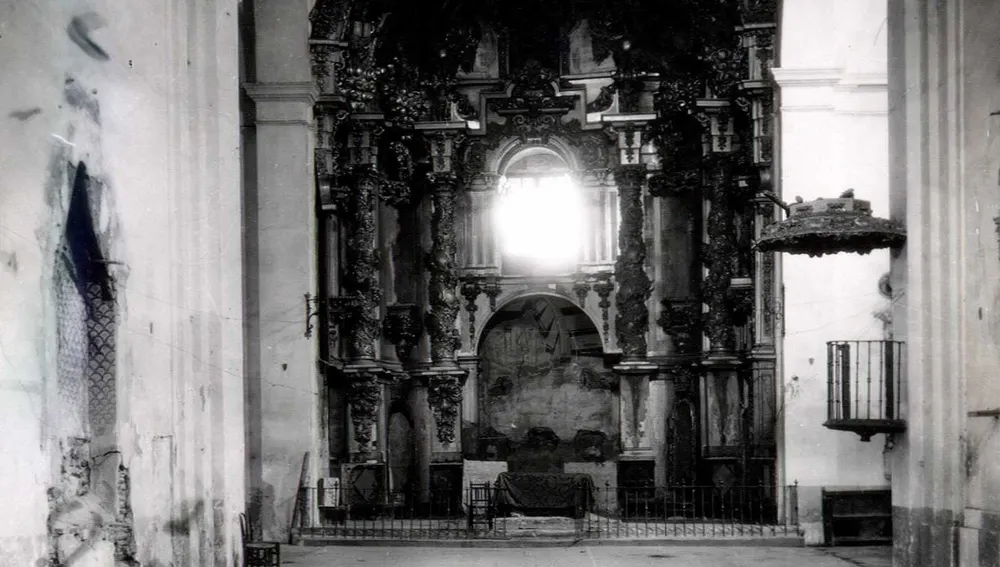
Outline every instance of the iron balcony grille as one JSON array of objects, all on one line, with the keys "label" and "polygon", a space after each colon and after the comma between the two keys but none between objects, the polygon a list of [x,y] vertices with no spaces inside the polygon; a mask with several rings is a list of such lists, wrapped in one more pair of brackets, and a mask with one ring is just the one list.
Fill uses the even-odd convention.
[{"label": "iron balcony grille", "polygon": [[830,429],[857,432],[863,441],[869,441],[875,433],[897,433],[905,430],[905,423],[901,415],[901,381],[905,359],[905,343],[898,341],[873,340],[869,341],[832,341],[827,343],[828,381],[828,417],[824,425]]}]

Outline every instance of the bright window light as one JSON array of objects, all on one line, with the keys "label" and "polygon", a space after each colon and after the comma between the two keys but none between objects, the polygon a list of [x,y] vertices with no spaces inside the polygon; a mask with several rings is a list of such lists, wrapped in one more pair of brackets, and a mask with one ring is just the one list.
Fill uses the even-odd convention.
[{"label": "bright window light", "polygon": [[501,182],[497,220],[504,252],[509,256],[544,266],[569,264],[578,260],[582,231],[583,208],[578,190],[568,175],[516,177],[504,178]]}]

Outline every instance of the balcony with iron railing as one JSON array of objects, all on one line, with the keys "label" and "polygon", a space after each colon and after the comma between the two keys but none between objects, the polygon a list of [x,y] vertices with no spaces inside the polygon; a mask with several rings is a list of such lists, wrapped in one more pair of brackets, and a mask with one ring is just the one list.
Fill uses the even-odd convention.
[{"label": "balcony with iron railing", "polygon": [[828,381],[828,416],[824,426],[835,430],[855,432],[867,443],[873,435],[881,433],[890,434],[904,432],[907,424],[901,414],[901,382],[905,357],[905,343],[899,341],[877,340],[862,341],[832,341],[827,343]]}]

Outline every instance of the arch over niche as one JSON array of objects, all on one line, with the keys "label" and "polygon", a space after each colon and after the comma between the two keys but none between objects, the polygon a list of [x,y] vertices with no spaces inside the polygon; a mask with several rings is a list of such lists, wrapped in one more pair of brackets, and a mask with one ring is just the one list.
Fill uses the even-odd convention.
[{"label": "arch over niche", "polygon": [[565,463],[609,460],[615,457],[619,425],[617,378],[605,362],[602,339],[595,321],[573,302],[557,294],[527,293],[504,302],[488,319],[477,343],[480,371],[477,377],[479,445],[477,451],[483,459],[507,461],[510,471],[551,472],[562,471]]},{"label": "arch over niche", "polygon": [[606,344],[606,338],[603,333],[601,324],[592,314],[582,307],[576,304],[570,295],[555,291],[535,290],[524,290],[512,293],[498,302],[495,310],[486,317],[477,319],[473,354],[478,356],[481,350],[483,339],[487,330],[496,323],[497,314],[519,301],[532,297],[547,297],[557,301],[561,300],[572,305],[584,315],[597,333],[601,348]]},{"label": "arch over niche", "polygon": [[553,135],[548,138],[547,143],[534,143],[526,142],[517,137],[510,137],[493,152],[487,161],[485,171],[503,175],[511,164],[533,154],[549,154],[557,157],[566,163],[569,172],[574,172],[583,168],[577,150],[565,140],[559,136]]}]

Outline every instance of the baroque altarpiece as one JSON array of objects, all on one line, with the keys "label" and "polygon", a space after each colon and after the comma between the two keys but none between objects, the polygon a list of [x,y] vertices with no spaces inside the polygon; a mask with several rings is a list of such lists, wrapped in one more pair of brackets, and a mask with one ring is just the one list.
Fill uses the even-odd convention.
[{"label": "baroque altarpiece", "polygon": [[[773,96],[768,73],[774,57],[774,8],[768,1],[698,2],[674,2],[654,45],[633,19],[582,10],[561,12],[559,21],[455,15],[426,29],[424,41],[410,52],[419,22],[369,3],[318,2],[313,12],[310,43],[316,88],[315,158],[322,305],[326,474],[343,484],[420,500],[506,471],[586,473],[600,486],[776,485],[778,400],[774,374],[780,291],[775,288],[775,256],[752,247],[762,228],[777,219],[774,204],[765,197],[771,183]],[[529,262],[504,242],[517,236],[527,252],[543,250],[553,241],[569,242],[572,254],[557,261]]]}]

